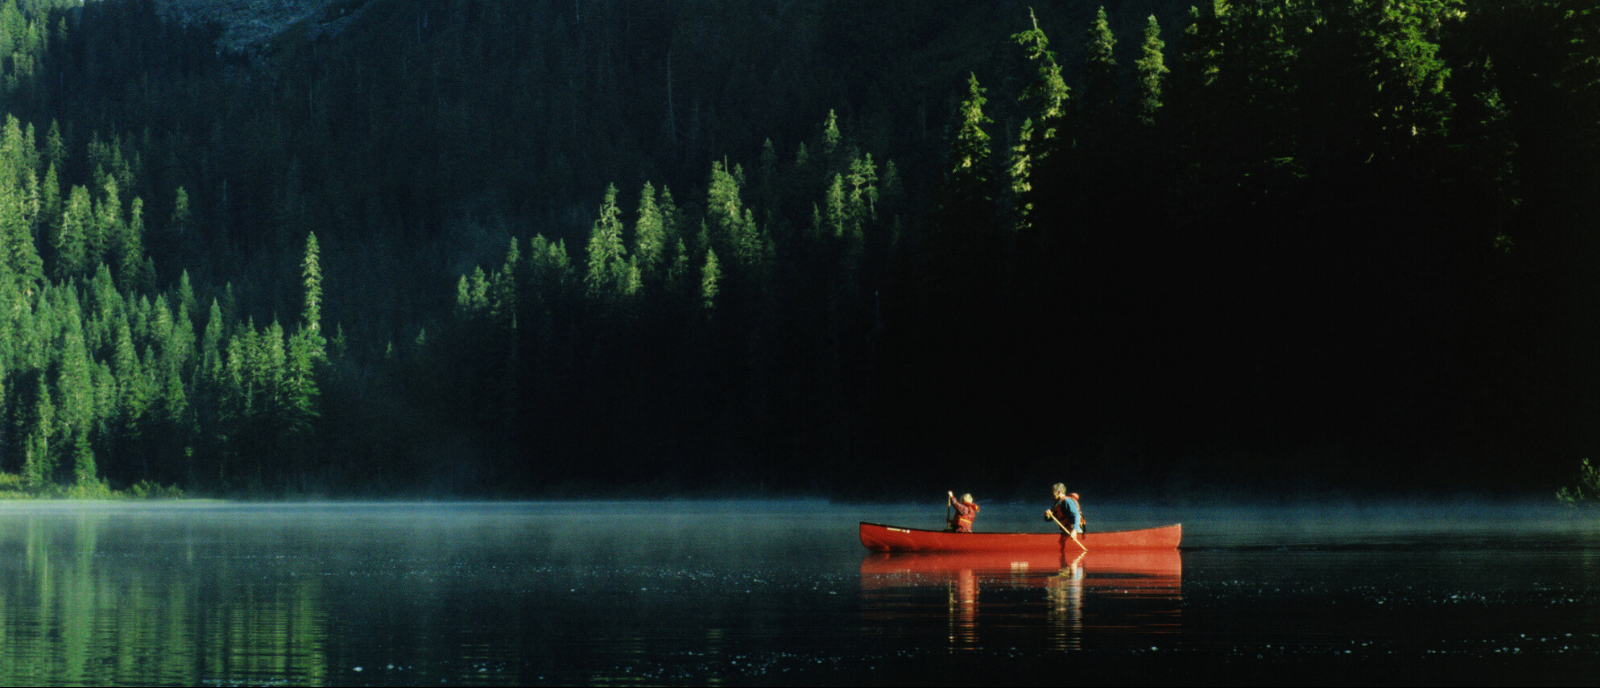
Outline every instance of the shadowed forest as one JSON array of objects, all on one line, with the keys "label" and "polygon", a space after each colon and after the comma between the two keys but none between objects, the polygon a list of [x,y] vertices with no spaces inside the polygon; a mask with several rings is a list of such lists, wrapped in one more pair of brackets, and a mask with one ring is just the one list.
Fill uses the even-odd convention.
[{"label": "shadowed forest", "polygon": [[221,27],[170,22],[150,0],[0,0],[0,490],[83,495],[174,486],[203,494],[534,496],[751,493],[893,498],[952,489],[1032,497],[1060,479],[1086,493],[1183,500],[1222,496],[1491,491],[1549,495],[1600,444],[1600,10],[1577,0],[1401,0],[1038,2],[779,0],[343,0],[246,53],[219,49]]}]

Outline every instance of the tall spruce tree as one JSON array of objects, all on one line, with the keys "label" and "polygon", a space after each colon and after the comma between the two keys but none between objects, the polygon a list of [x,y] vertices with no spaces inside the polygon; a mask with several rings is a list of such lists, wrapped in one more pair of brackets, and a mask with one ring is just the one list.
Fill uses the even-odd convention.
[{"label": "tall spruce tree", "polygon": [[717,255],[713,249],[708,247],[704,264],[701,272],[700,289],[700,301],[703,308],[708,314],[714,313],[720,288],[721,272],[719,267]]},{"label": "tall spruce tree", "polygon": [[654,187],[648,180],[642,187],[634,235],[635,239],[634,255],[637,259],[639,268],[646,279],[654,280],[660,270],[664,252],[668,242],[665,223],[656,200],[656,192]]},{"label": "tall spruce tree", "polygon": [[315,232],[308,232],[301,267],[301,275],[304,288],[304,303],[302,315],[302,329],[306,332],[317,349],[322,349],[321,322],[322,288],[322,271],[320,266],[319,247]]},{"label": "tall spruce tree", "polygon": [[1059,149],[1066,124],[1070,95],[1055,54],[1048,49],[1049,39],[1038,25],[1036,16],[1030,7],[1031,29],[1014,34],[1010,37],[1023,48],[1028,59],[1036,64],[1035,76],[1019,98],[1028,114],[1020,127],[1007,164],[1007,173],[1012,201],[1013,228],[1020,232],[1030,227],[1034,201],[1032,197],[1035,169]]},{"label": "tall spruce tree", "polygon": [[51,438],[53,434],[55,410],[48,387],[43,376],[39,376],[36,388],[33,410],[24,427],[24,452],[22,472],[24,483],[36,489],[45,487],[53,481],[56,460],[51,451]]},{"label": "tall spruce tree", "polygon": [[1145,126],[1151,126],[1155,124],[1157,112],[1162,106],[1162,88],[1163,80],[1170,70],[1165,66],[1162,51],[1165,45],[1160,36],[1160,31],[1156,16],[1151,14],[1145,31],[1140,60],[1135,61],[1138,78],[1138,100],[1136,104],[1136,119]]},{"label": "tall spruce tree", "polygon": [[60,219],[50,237],[50,242],[55,254],[53,277],[58,280],[85,274],[89,261],[88,230],[95,225],[90,195],[84,187],[74,185],[62,210]]},{"label": "tall spruce tree", "polygon": [[1119,96],[1115,50],[1116,40],[1109,26],[1104,6],[1097,10],[1096,20],[1087,31],[1085,47],[1085,95],[1084,102],[1085,114],[1091,127],[1103,129],[1115,112]]},{"label": "tall spruce tree", "polygon": [[961,102],[959,113],[959,127],[952,146],[942,199],[950,222],[981,222],[987,219],[987,206],[991,199],[989,189],[991,170],[990,135],[983,129],[993,122],[984,114],[983,107],[987,101],[975,74],[970,74],[968,83],[969,89],[967,98]]},{"label": "tall spruce tree", "polygon": [[585,281],[587,292],[593,298],[607,300],[630,294],[629,290],[634,281],[629,272],[638,270],[627,259],[623,235],[623,227],[617,202],[617,190],[615,185],[608,185],[599,215],[591,230],[587,253],[588,257]]}]

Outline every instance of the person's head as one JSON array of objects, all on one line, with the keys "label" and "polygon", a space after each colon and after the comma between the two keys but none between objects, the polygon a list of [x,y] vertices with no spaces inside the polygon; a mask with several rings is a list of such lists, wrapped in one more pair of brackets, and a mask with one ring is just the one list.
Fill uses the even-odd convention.
[{"label": "person's head", "polygon": [[1052,493],[1058,500],[1066,495],[1066,489],[1063,483],[1057,483],[1052,486]]},{"label": "person's head", "polygon": [[961,501],[964,503],[973,503],[974,501],[970,493],[964,493],[961,497]]},{"label": "person's head", "polygon": [[1080,499],[1079,495],[1076,493],[1069,493],[1067,496],[1076,501]]}]

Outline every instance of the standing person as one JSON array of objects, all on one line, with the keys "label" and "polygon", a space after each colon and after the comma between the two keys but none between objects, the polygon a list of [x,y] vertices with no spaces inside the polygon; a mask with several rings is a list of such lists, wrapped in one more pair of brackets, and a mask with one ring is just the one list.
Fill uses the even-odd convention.
[{"label": "standing person", "polygon": [[955,497],[953,492],[947,492],[947,498],[949,505],[954,507],[955,511],[954,515],[950,518],[947,530],[953,532],[971,533],[973,523],[980,509],[975,503],[970,493],[964,493],[959,501]]},{"label": "standing person", "polygon": [[1052,486],[1052,491],[1055,504],[1045,512],[1045,517],[1058,523],[1080,547],[1087,551],[1086,547],[1080,539],[1080,535],[1083,531],[1083,521],[1076,494],[1068,494],[1063,483],[1058,483]]}]

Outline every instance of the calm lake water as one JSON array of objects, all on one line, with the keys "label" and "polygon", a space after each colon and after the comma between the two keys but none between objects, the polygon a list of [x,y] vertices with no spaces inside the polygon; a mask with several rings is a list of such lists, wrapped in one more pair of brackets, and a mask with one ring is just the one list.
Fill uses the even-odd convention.
[{"label": "calm lake water", "polygon": [[[937,499],[931,505],[839,505],[816,501],[627,502],[464,504],[0,504],[0,684],[378,684],[976,684],[1148,683],[1596,683],[1600,678],[1600,519],[1551,508],[1417,507],[1242,510],[1149,508],[1088,503],[1092,527],[1109,530],[1183,522],[1182,552],[1151,556],[1011,561],[871,554],[857,540],[858,520],[937,529],[945,513]],[[977,529],[1047,531],[1040,504],[985,504]]]}]

